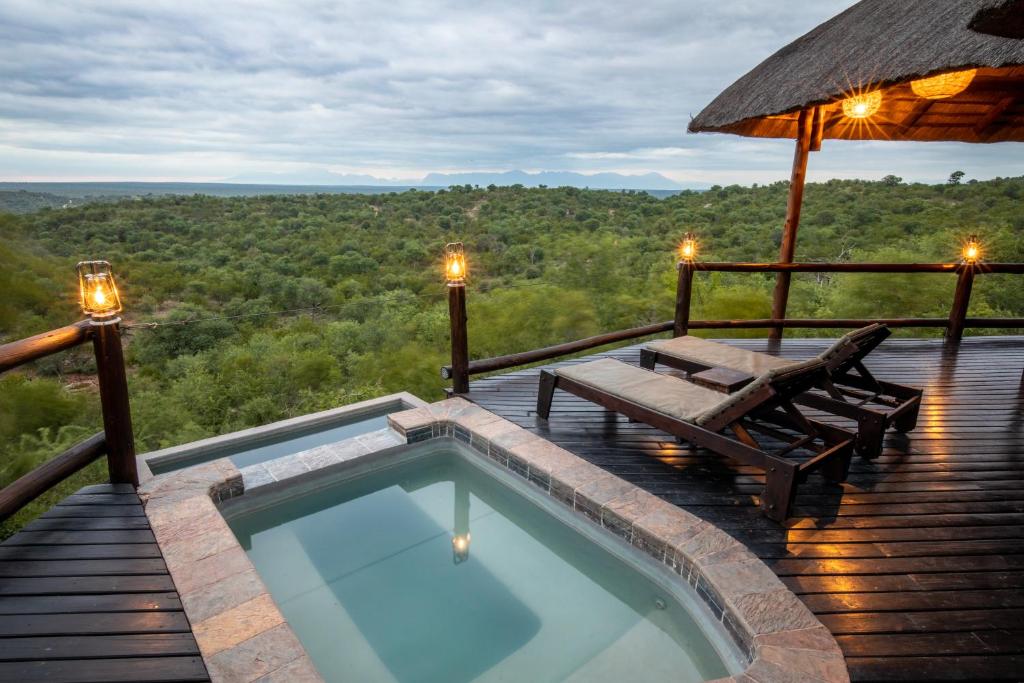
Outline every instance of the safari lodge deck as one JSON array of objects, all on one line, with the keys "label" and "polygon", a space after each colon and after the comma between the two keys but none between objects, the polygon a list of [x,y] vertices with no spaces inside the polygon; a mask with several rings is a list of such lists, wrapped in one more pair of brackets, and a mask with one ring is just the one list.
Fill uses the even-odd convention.
[{"label": "safari lodge deck", "polygon": [[[762,516],[755,502],[764,485],[763,471],[734,465],[722,457],[677,443],[673,437],[558,390],[548,422],[538,419],[536,409],[539,367],[472,381],[467,398],[644,489],[724,529],[761,558],[834,634],[846,657],[852,681],[1020,680],[1024,673],[1024,495],[1024,337],[967,338],[955,349],[938,340],[889,339],[868,357],[867,366],[879,377],[925,389],[918,427],[907,435],[889,431],[881,457],[870,461],[855,457],[847,482],[834,486],[815,473],[799,488],[794,515],[782,526]],[[820,352],[826,341],[787,339],[776,352],[785,357],[804,358]],[[600,354],[638,365],[639,344]],[[731,344],[758,351],[770,350],[766,340],[730,340]],[[590,356],[554,365],[591,360]]]}]

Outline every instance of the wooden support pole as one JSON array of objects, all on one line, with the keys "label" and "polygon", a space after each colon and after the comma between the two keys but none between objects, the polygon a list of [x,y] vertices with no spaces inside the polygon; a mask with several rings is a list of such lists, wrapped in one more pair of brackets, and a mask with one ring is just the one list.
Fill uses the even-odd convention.
[{"label": "wooden support pole", "polygon": [[469,361],[465,283],[450,283],[448,287],[449,297],[449,309],[451,336],[451,371],[453,394],[464,394],[469,392]]},{"label": "wooden support pole", "polygon": [[693,262],[684,260],[677,264],[678,274],[673,333],[674,337],[685,336],[688,332],[691,306],[692,284],[695,271]]},{"label": "wooden support pole", "polygon": [[949,318],[949,322],[946,334],[946,344],[959,344],[963,336],[975,273],[975,266],[971,264],[964,264],[959,274]]},{"label": "wooden support pole", "polygon": [[120,336],[120,326],[118,322],[93,325],[93,339],[108,457],[108,470],[111,483],[129,483],[137,487],[139,483],[123,352]]},{"label": "wooden support pole", "polygon": [[[796,145],[791,175],[785,224],[780,249],[780,263],[790,263],[794,259],[797,232],[799,225],[805,184],[807,163],[815,132],[815,116],[814,109],[804,109],[799,113]],[[776,319],[785,319],[791,278],[791,273],[781,272],[777,276],[773,297],[771,318]],[[781,339],[783,330],[781,326],[770,331],[770,339],[776,340]]]}]

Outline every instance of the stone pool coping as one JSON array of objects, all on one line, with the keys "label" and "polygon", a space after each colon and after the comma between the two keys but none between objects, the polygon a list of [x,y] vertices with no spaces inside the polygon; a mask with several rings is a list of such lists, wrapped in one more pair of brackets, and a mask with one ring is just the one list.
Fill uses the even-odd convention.
[{"label": "stone pool coping", "polygon": [[745,671],[715,683],[771,683],[789,681],[837,683],[849,681],[845,660],[833,636],[767,566],[731,536],[689,513],[617,477],[513,423],[459,397],[388,415],[390,428],[238,470],[227,457],[149,478],[138,491],[212,679],[235,683],[322,680],[217,507],[219,503],[251,491],[328,468],[335,470],[365,462],[367,457],[393,451],[393,446],[450,437],[526,480],[593,523],[604,527],[688,581],[747,657]]},{"label": "stone pool coping", "polygon": [[408,392],[399,392],[388,395],[318,412],[278,421],[272,423],[141,454],[136,457],[140,480],[144,481],[154,476],[149,464],[160,465],[186,461],[205,451],[219,449],[229,445],[242,446],[252,442],[258,442],[270,436],[286,436],[291,433],[330,423],[346,418],[357,419],[387,405],[403,406],[399,410],[412,409],[428,405],[425,401]]}]

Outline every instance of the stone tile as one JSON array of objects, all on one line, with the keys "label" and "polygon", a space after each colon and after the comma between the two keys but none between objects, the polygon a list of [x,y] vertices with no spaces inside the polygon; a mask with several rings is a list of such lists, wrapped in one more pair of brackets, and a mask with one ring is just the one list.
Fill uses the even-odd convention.
[{"label": "stone tile", "polygon": [[188,593],[181,593],[180,598],[190,622],[195,623],[201,622],[219,613],[224,612],[267,592],[266,588],[255,570],[251,569],[227,577],[221,580]]},{"label": "stone tile", "polygon": [[160,548],[169,569],[192,566],[198,561],[238,546],[238,542],[220,515],[215,512],[216,518],[208,520],[203,531],[198,526],[194,536],[190,538],[186,537],[170,542],[160,541]]},{"label": "stone tile", "polygon": [[355,439],[369,452],[373,452],[401,445],[405,442],[399,434],[389,429],[383,429],[357,436]]},{"label": "stone tile", "polygon": [[498,421],[504,419],[497,415],[478,406],[474,406],[463,410],[448,420],[454,424],[471,432],[477,430],[488,423]]},{"label": "stone tile", "polygon": [[793,649],[800,649],[826,651],[839,651],[838,645],[830,631],[825,626],[818,626],[813,628],[781,631],[756,636],[755,641],[758,645],[775,646]]},{"label": "stone tile", "polygon": [[254,683],[319,683],[323,680],[307,656],[303,656],[255,681]]},{"label": "stone tile", "polygon": [[651,510],[635,521],[635,525],[673,545],[692,536],[692,534],[686,534],[684,539],[680,539],[680,535],[703,522],[698,517],[674,505],[658,499]]},{"label": "stone tile", "polygon": [[490,439],[492,447],[496,447],[504,449],[508,451],[525,444],[543,441],[539,436],[525,429],[520,428],[517,430],[510,430],[499,434]]},{"label": "stone tile", "polygon": [[239,644],[284,622],[283,617],[268,594],[263,594],[255,598],[233,608],[193,625],[193,632],[203,656],[208,659],[218,653]]},{"label": "stone tile", "polygon": [[322,446],[299,453],[297,456],[305,465],[311,471],[334,465],[360,456],[369,452],[369,448],[362,442],[354,438],[339,442]]},{"label": "stone tile", "polygon": [[761,592],[771,592],[785,588],[781,581],[759,559],[752,557],[752,561],[722,563],[709,565],[701,564],[701,570],[704,576],[727,601],[734,600],[744,595]]},{"label": "stone tile", "polygon": [[276,481],[279,481],[306,473],[309,469],[305,462],[295,454],[267,461],[263,464]]},{"label": "stone tile", "polygon": [[255,465],[247,466],[241,470],[245,491],[274,482],[275,480],[268,470],[264,466],[261,462]]},{"label": "stone tile", "polygon": [[217,582],[229,576],[253,569],[252,565],[243,549],[236,544],[234,548],[212,555],[187,566],[171,569],[171,574],[177,590],[181,594],[189,593]]},{"label": "stone tile", "polygon": [[[743,547],[740,543],[724,532],[713,526],[706,524],[702,528],[690,527],[698,532],[685,540],[676,540],[675,547],[691,560],[696,560],[728,550]],[[686,535],[685,531],[677,534],[677,538]]]},{"label": "stone tile", "polygon": [[610,474],[606,474],[592,481],[577,488],[575,493],[577,501],[583,498],[597,505],[602,506],[635,488],[632,484]]},{"label": "stone tile", "polygon": [[[817,678],[787,666],[781,666],[758,657],[743,673],[757,683],[825,683],[825,679]],[[845,681],[849,680],[848,676]]]},{"label": "stone tile", "polygon": [[206,494],[201,493],[184,499],[179,500],[172,504],[147,506],[144,511],[154,532],[158,539],[173,538],[176,529],[182,524],[186,524],[191,521],[209,516],[211,511],[216,512],[212,502]]},{"label": "stone tile", "polygon": [[247,682],[255,680],[279,669],[285,665],[305,656],[305,651],[287,624],[281,624],[257,635],[235,646],[222,651],[207,659],[207,667],[213,681],[232,681]]},{"label": "stone tile", "polygon": [[479,407],[474,404],[460,397],[452,398],[433,403],[426,406],[427,410],[432,414],[435,420],[440,421],[447,421],[453,419],[469,409]]},{"label": "stone tile", "polygon": [[574,491],[583,486],[590,484],[603,477],[610,476],[603,470],[582,459],[577,458],[576,462],[566,466],[558,468],[550,472],[553,482],[557,480],[559,484]]},{"label": "stone tile", "polygon": [[781,631],[816,628],[820,623],[799,599],[786,588],[770,592],[743,595],[729,601],[735,615],[753,636]]},{"label": "stone tile", "polygon": [[426,407],[413,409],[389,414],[387,419],[388,423],[398,432],[403,435],[410,431],[418,428],[432,425],[437,419],[430,409]]},{"label": "stone tile", "polygon": [[527,462],[531,468],[540,470],[549,475],[557,471],[568,468],[580,462],[585,462],[575,455],[543,439],[527,440],[509,449],[509,453]]},{"label": "stone tile", "polygon": [[773,646],[763,646],[758,649],[758,658],[788,671],[795,671],[809,678],[832,682],[849,681],[849,676],[845,661],[841,654],[837,652],[826,652],[803,650],[798,650]]},{"label": "stone tile", "polygon": [[629,491],[605,503],[605,507],[620,517],[627,520],[632,524],[654,511],[660,508],[660,500],[655,496],[633,485]]}]

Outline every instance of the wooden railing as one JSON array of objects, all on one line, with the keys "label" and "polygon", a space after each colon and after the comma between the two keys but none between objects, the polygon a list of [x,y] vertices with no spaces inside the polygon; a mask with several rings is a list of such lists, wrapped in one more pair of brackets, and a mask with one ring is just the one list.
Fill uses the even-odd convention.
[{"label": "wooden railing", "polygon": [[91,341],[93,345],[96,361],[104,430],[40,465],[0,491],[0,519],[5,519],[35,498],[105,454],[107,458],[109,478],[112,483],[128,483],[139,486],[119,321],[99,323],[87,320],[55,330],[0,346],[0,373],[30,362]]},{"label": "wooden railing", "polygon": [[[965,328],[1024,328],[1024,318],[988,318],[966,317],[974,278],[979,275],[996,274],[1024,274],[1024,263],[934,264],[774,263],[708,263],[683,261],[679,263],[674,320],[604,334],[533,350],[484,359],[470,360],[465,320],[465,288],[461,287],[457,297],[449,298],[452,324],[452,363],[441,368],[442,377],[453,381],[453,393],[466,393],[471,376],[530,364],[576,353],[610,344],[667,332],[679,337],[697,329],[765,329],[781,331],[786,328],[856,328],[879,322],[891,327],[946,328],[946,343],[955,344],[961,340]],[[692,293],[697,272],[795,273],[800,272],[837,273],[944,273],[958,275],[949,316],[940,318],[804,319],[782,318],[735,320],[690,320]]]}]

